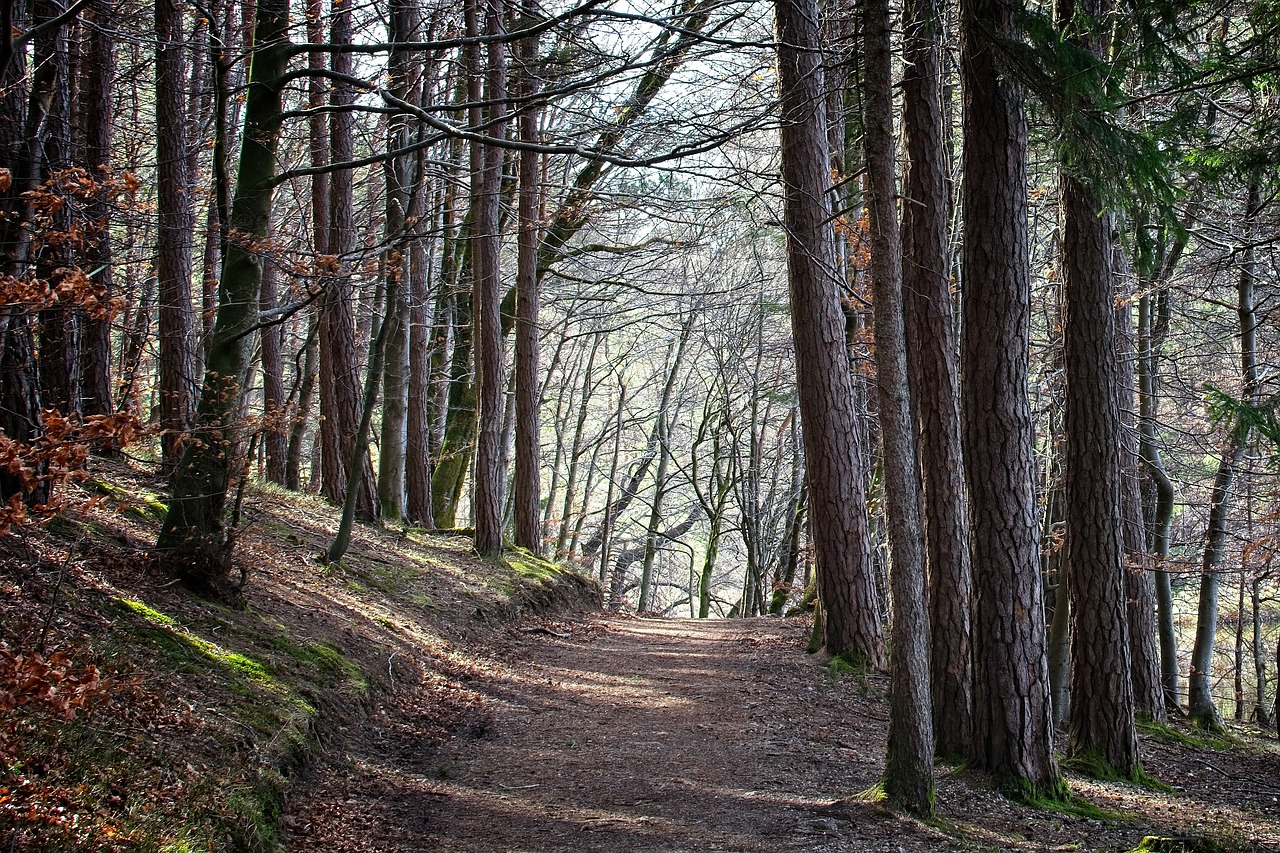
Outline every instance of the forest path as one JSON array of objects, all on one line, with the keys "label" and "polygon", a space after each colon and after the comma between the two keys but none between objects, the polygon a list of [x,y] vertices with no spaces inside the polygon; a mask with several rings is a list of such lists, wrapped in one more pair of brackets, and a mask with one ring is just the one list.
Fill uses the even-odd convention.
[{"label": "forest path", "polygon": [[1178,836],[1210,833],[1221,851],[1280,851],[1280,752],[1270,746],[1226,752],[1143,739],[1145,767],[1177,789],[1166,793],[1071,775],[1072,789],[1118,817],[1101,820],[1030,807],[1005,799],[979,776],[939,767],[936,783],[941,823],[931,827],[856,798],[881,776],[887,731],[886,678],[836,674],[805,653],[806,628],[801,620],[686,620],[601,616],[510,631],[490,649],[457,648],[433,662],[434,672],[416,690],[400,689],[398,703],[378,709],[373,720],[335,742],[307,783],[295,790],[286,819],[288,853],[418,853],[490,853],[584,851],[635,853],[810,851],[1131,851],[1150,833]]},{"label": "forest path", "polygon": [[791,619],[703,620],[600,618],[566,638],[534,632],[498,654],[501,664],[479,686],[489,713],[463,728],[466,732],[427,752],[370,732],[351,764],[324,770],[307,812],[288,821],[295,831],[289,850],[466,851],[740,851],[898,849],[904,826],[870,808],[858,816],[823,808],[834,800],[874,785],[880,773],[887,720],[881,699],[864,697],[849,677],[835,677],[804,653],[804,627]]}]

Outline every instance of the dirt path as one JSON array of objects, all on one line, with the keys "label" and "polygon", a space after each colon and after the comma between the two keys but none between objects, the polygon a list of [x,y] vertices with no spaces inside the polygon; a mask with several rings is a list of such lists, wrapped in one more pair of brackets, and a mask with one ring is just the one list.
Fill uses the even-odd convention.
[{"label": "dirt path", "polygon": [[[803,653],[803,626],[780,620],[704,621],[606,618],[573,626],[570,637],[525,633],[497,652],[465,684],[484,698],[470,702],[453,738],[431,747],[418,726],[394,720],[358,735],[320,771],[299,812],[285,819],[292,832],[289,851],[456,851],[460,853],[511,851],[843,851],[1132,849],[1151,828],[1143,819],[1115,824],[1026,809],[962,777],[945,776],[938,782],[947,831],[900,818],[866,802],[832,804],[875,784],[881,771],[886,725],[883,685],[831,674]],[[1090,798],[1127,797],[1104,788],[1092,789]]]}]

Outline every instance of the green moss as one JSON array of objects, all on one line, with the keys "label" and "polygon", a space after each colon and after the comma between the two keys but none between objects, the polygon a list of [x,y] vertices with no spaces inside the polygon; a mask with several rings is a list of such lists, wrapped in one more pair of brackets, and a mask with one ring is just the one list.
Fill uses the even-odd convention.
[{"label": "green moss", "polygon": [[835,673],[865,676],[869,673],[866,661],[862,657],[849,652],[844,652],[833,657],[826,666],[829,670]]},{"label": "green moss", "polygon": [[1063,767],[1101,781],[1124,782],[1140,786],[1153,791],[1171,792],[1172,788],[1154,777],[1148,775],[1139,763],[1131,773],[1127,775],[1121,773],[1104,758],[1099,750],[1088,750],[1061,761]]},{"label": "green moss", "polygon": [[272,647],[282,652],[295,661],[326,677],[321,680],[330,685],[344,681],[349,682],[363,692],[369,688],[363,672],[356,664],[343,655],[339,649],[330,643],[296,642],[285,634],[277,634],[267,638],[267,643]]},{"label": "green moss", "polygon": [[105,496],[116,502],[125,514],[133,515],[144,521],[162,523],[168,511],[168,504],[154,493],[138,490],[129,490],[96,477],[92,477],[85,481],[86,487],[97,493]]},{"label": "green moss", "polygon": [[172,653],[176,648],[192,653],[257,685],[283,694],[288,690],[276,680],[259,661],[240,653],[228,650],[185,629],[177,621],[139,601],[120,597],[118,602],[127,610],[139,616],[157,631],[153,633],[153,638],[161,641],[155,644]]},{"label": "green moss", "polygon": [[1073,793],[1064,779],[1059,777],[1047,786],[1041,786],[1024,779],[1009,780],[1002,787],[1002,793],[1011,799],[1031,807],[1066,815],[1112,822],[1126,820],[1127,816],[1121,813],[1105,810]]},{"label": "green moss", "polygon": [[1142,734],[1164,742],[1183,746],[1221,750],[1227,750],[1239,745],[1237,740],[1222,733],[1213,733],[1192,725],[1190,732],[1184,732],[1167,724],[1149,720],[1137,721],[1137,728]]},{"label": "green moss", "polygon": [[540,581],[552,581],[563,575],[566,570],[557,564],[540,558],[523,548],[511,548],[504,555],[502,562],[522,578]]},{"label": "green moss", "polygon": [[1212,838],[1192,836],[1176,837],[1146,836],[1138,847],[1134,848],[1130,853],[1217,853],[1223,848]]}]

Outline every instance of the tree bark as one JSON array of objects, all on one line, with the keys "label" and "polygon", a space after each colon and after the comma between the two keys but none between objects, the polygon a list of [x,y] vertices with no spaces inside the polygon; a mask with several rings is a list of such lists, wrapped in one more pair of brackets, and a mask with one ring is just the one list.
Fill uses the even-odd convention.
[{"label": "tree bark", "polygon": [[231,452],[236,443],[252,359],[263,267],[258,250],[268,231],[282,110],[282,90],[291,47],[287,41],[288,0],[258,0],[252,57],[235,197],[229,224],[231,232],[242,236],[229,242],[223,262],[219,304],[195,432],[200,441],[187,444],[173,476],[174,494],[156,546],[169,554],[172,572],[191,586],[220,588],[230,542],[226,525],[226,500],[234,463]]},{"label": "tree bark", "polygon": [[1065,372],[1065,432],[1066,566],[1071,614],[1071,710],[1069,722],[1069,751],[1074,757],[1097,758],[1127,779],[1139,768],[1130,663],[1121,505],[1121,427],[1115,347],[1114,286],[1111,268],[1110,216],[1104,214],[1096,194],[1075,178],[1063,175],[1062,186],[1064,226],[1063,279]]},{"label": "tree bark", "polygon": [[992,40],[1014,35],[1018,6],[1009,0],[963,0],[961,7],[961,71],[965,95],[963,196],[964,224],[962,372],[965,469],[970,492],[972,557],[974,572],[974,735],[971,755],[974,765],[993,774],[1001,785],[1024,794],[1064,795],[1065,787],[1053,758],[1033,466],[1034,444],[1027,392],[1029,336],[1026,171],[1027,135],[1021,95],[1000,66]]},{"label": "tree bark", "polygon": [[[351,278],[348,266],[357,246],[354,222],[354,190],[352,169],[339,169],[331,173],[328,182],[327,236],[324,252],[327,269],[320,330],[320,364],[322,467],[322,495],[337,504],[344,503],[348,478],[359,477],[360,485],[356,507],[357,518],[367,521],[377,518],[378,509],[372,464],[366,455],[356,471],[347,469],[362,410],[357,349],[356,325],[349,285]],[[338,80],[330,92],[329,153],[332,162],[350,161],[354,155],[354,116],[350,109],[355,99],[351,84]],[[333,17],[330,39],[333,44],[348,44],[352,38],[352,0],[333,0]],[[334,73],[350,75],[353,70],[352,54],[339,51],[332,54],[330,64]]]},{"label": "tree bark", "polygon": [[[116,61],[113,42],[106,28],[112,13],[110,0],[91,0],[84,13],[89,25],[85,27],[79,98],[79,111],[82,140],[81,156],[87,169],[100,183],[110,176],[114,116],[113,85]],[[105,415],[113,412],[111,372],[111,317],[84,317],[79,373],[82,412],[86,415]],[[104,304],[116,295],[112,268],[113,260],[111,237],[112,205],[106,192],[100,192],[90,207],[82,254],[84,267],[102,290]]]},{"label": "tree bark", "polygon": [[925,559],[919,462],[909,383],[895,164],[890,7],[888,0],[864,0],[865,79],[864,84],[864,148],[868,177],[876,368],[883,460],[884,492],[892,558],[890,576],[893,609],[891,643],[891,710],[884,786],[889,802],[916,815],[929,816],[933,811],[933,741],[927,604],[925,594]]},{"label": "tree bark", "polygon": [[825,615],[823,646],[827,654],[845,656],[855,663],[881,669],[885,661],[879,602],[871,571],[866,503],[860,476],[863,467],[852,407],[853,389],[843,342],[843,325],[835,269],[834,236],[827,196],[830,180],[817,7],[814,0],[775,0],[780,88],[782,171],[791,313],[815,549],[819,568],[820,595]]},{"label": "tree bark", "polygon": [[158,331],[159,342],[158,379],[159,423],[161,431],[162,471],[172,472],[183,449],[183,437],[190,427],[195,393],[195,336],[192,313],[192,256],[195,225],[189,190],[191,186],[187,172],[185,48],[182,7],[173,0],[157,0],[155,7],[156,48],[155,52],[157,177],[156,192],[158,218],[156,236],[156,270],[159,306]]},{"label": "tree bark", "polygon": [[948,173],[940,92],[942,23],[935,0],[910,0],[904,6],[904,38],[903,123],[907,155],[902,240],[907,347],[912,399],[918,420],[920,465],[923,479],[931,632],[931,659],[934,736],[939,755],[960,760],[968,753],[972,729],[972,573],[970,568],[956,355],[958,346],[951,291],[948,221],[949,207]]},{"label": "tree bark", "polygon": [[[477,392],[479,400],[478,433],[472,480],[475,548],[481,555],[496,556],[502,552],[502,513],[506,475],[501,440],[504,405],[505,364],[501,318],[500,221],[499,216],[504,150],[496,145],[478,146],[473,158],[472,234],[473,304],[475,327]],[[505,48],[499,40],[487,43],[483,98],[490,106],[482,112],[480,52],[478,45],[471,48],[471,124],[496,140],[502,140],[506,120],[503,100],[506,96]],[[502,34],[503,0],[484,0],[486,35],[495,36]],[[479,34],[479,0],[470,0],[467,5],[468,32]]]},{"label": "tree bark", "polygon": [[[540,555],[542,547],[539,517],[541,468],[540,459],[539,286],[537,268],[537,253],[539,233],[540,155],[532,150],[522,150],[519,156],[519,221],[515,334],[515,378],[516,436],[514,489],[514,540],[516,545]],[[521,96],[526,99],[534,96],[539,88],[535,70],[539,39],[534,35],[521,42],[522,75]],[[520,113],[518,126],[521,141],[532,144],[538,140],[538,109],[528,102]],[[535,0],[524,0],[523,13],[526,19],[533,20],[538,12]]]},{"label": "tree bark", "polygon": [[[285,389],[283,363],[283,324],[271,323],[261,329],[261,362],[263,381],[263,418],[262,429],[265,458],[265,478],[268,482],[283,486],[286,481],[286,464],[288,433],[288,408]],[[278,306],[278,274],[275,259],[263,259],[260,305],[262,311],[270,311]]]}]

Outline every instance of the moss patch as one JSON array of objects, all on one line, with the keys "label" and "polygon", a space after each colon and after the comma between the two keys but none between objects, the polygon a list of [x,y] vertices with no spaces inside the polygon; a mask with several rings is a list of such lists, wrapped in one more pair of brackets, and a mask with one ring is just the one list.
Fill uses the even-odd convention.
[{"label": "moss patch", "polygon": [[1220,845],[1211,838],[1194,836],[1164,837],[1159,836],[1146,836],[1138,847],[1134,848],[1130,853],[1219,853],[1222,849]]},{"label": "moss patch", "polygon": [[1184,746],[1220,750],[1228,750],[1241,745],[1238,740],[1225,733],[1215,733],[1193,725],[1188,732],[1170,725],[1150,720],[1137,721],[1137,729],[1144,735],[1168,743]]}]

